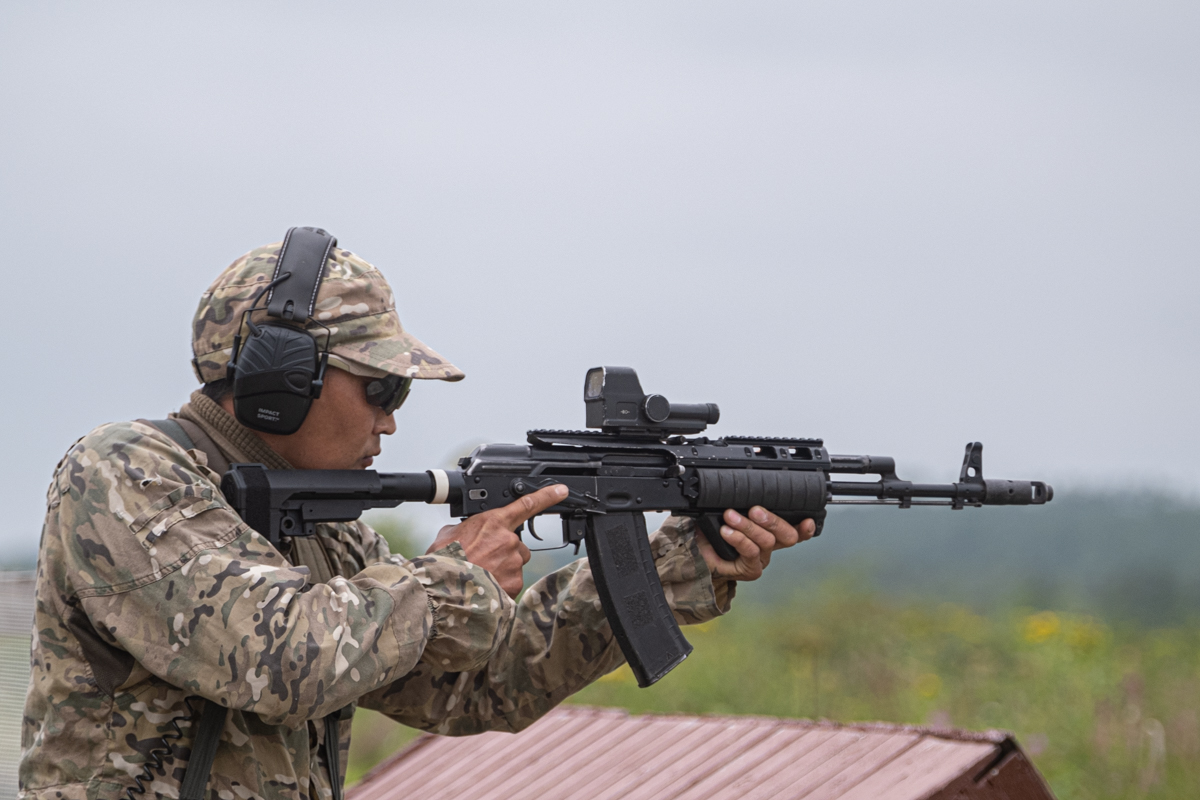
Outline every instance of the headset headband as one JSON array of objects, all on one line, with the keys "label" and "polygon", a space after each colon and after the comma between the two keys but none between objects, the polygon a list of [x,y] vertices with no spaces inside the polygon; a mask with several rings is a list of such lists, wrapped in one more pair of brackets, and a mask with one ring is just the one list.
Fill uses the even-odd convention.
[{"label": "headset headband", "polygon": [[303,325],[313,314],[317,293],[330,252],[336,245],[336,238],[320,228],[306,227],[294,227],[289,229],[284,239],[272,281],[276,280],[285,273],[290,273],[290,277],[273,287],[268,295],[267,315],[273,317]]}]

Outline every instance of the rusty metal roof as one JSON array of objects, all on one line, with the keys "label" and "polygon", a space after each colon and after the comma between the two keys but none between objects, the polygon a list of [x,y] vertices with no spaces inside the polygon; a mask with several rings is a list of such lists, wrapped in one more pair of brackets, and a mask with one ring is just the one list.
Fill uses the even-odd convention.
[{"label": "rusty metal roof", "polygon": [[698,800],[705,797],[751,800],[1053,800],[1053,795],[1009,734],[995,731],[980,733],[877,724],[853,725],[757,717],[630,715],[622,710],[563,705],[520,734],[490,733],[461,738],[424,735],[370,773],[347,793],[348,800],[460,800],[466,796],[474,800]]}]

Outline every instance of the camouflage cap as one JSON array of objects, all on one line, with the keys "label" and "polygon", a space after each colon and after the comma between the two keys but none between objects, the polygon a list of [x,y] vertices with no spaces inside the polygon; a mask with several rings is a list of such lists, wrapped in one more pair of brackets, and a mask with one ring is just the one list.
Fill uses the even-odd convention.
[{"label": "camouflage cap", "polygon": [[[396,311],[393,294],[382,274],[372,265],[345,249],[333,248],[317,296],[313,317],[330,329],[329,351],[341,360],[391,374],[420,379],[462,380],[464,373],[439,354],[403,329]],[[193,324],[193,367],[200,382],[208,383],[225,377],[235,335],[239,332],[242,316],[274,273],[282,243],[278,242],[251,251],[228,266],[202,296]],[[321,345],[324,341],[324,329],[310,320],[308,328]]]}]

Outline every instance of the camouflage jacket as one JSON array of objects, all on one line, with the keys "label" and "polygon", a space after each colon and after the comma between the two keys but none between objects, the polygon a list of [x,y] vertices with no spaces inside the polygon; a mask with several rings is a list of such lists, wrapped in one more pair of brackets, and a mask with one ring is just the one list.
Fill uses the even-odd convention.
[{"label": "camouflage jacket", "polygon": [[[324,716],[357,703],[411,726],[449,735],[524,728],[563,699],[623,663],[599,604],[587,562],[580,560],[537,581],[515,605],[487,571],[466,561],[458,545],[410,561],[390,554],[383,539],[362,523],[319,525],[317,541],[330,574],[295,565],[235,514],[219,492],[219,477],[200,450],[185,450],[153,426],[137,422],[102,425],[73,445],[55,470],[40,547],[31,678],[23,725],[22,796],[34,800],[124,797],[141,777],[148,797],[177,797],[193,737],[192,697],[230,707],[208,786],[208,798],[315,800],[332,796],[321,748]],[[728,609],[734,585],[712,582],[687,521],[671,520],[651,537],[658,570],[676,617],[682,623],[704,622]],[[200,426],[229,460],[287,464],[199,392],[179,413]],[[340,723],[342,764],[346,764],[350,724]]]}]

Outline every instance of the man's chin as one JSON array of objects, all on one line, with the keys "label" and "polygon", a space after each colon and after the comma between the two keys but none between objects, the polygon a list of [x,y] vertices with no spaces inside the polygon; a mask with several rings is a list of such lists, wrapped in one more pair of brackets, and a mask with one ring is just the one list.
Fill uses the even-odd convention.
[{"label": "man's chin", "polygon": [[373,463],[373,457],[367,456],[360,460],[358,468],[363,469],[367,469],[371,467]]}]

